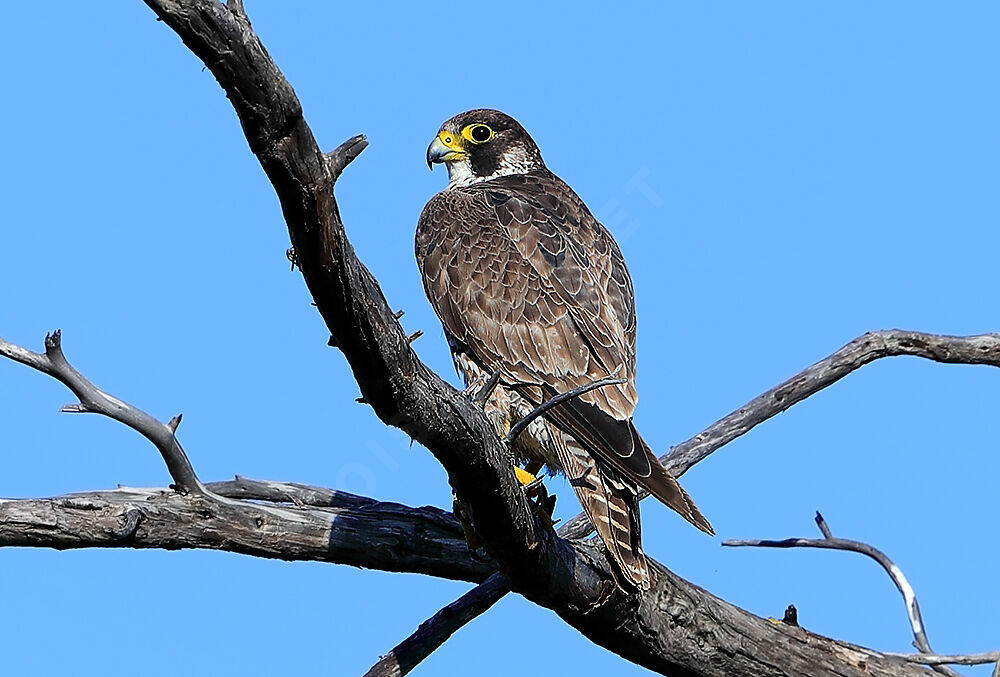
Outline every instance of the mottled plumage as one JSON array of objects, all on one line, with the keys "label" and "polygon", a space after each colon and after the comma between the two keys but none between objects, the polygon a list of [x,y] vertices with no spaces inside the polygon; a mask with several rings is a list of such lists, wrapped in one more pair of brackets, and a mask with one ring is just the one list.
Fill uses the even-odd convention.
[{"label": "mottled plumage", "polygon": [[502,381],[486,405],[500,433],[536,406],[556,394],[617,372],[627,382],[594,390],[555,408],[531,425],[514,446],[522,460],[539,462],[565,472],[579,499],[627,583],[645,588],[649,573],[641,547],[637,490],[642,486],[702,530],[712,534],[711,527],[673,477],[669,475],[639,435],[631,419],[638,397],[634,386],[636,321],[632,284],[618,245],[571,188],[547,169],[534,142],[515,120],[497,111],[475,109],[446,121],[428,152],[428,162],[447,162],[450,186],[430,200],[419,219],[415,251],[426,292],[445,329],[458,368],[471,388],[499,370]]}]

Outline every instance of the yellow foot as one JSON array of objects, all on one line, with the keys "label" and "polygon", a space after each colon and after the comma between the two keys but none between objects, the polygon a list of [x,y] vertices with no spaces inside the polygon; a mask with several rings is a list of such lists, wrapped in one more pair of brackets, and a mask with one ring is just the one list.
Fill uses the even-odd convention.
[{"label": "yellow foot", "polygon": [[515,475],[517,479],[522,486],[527,486],[538,479],[537,477],[531,473],[516,466],[514,468]]}]

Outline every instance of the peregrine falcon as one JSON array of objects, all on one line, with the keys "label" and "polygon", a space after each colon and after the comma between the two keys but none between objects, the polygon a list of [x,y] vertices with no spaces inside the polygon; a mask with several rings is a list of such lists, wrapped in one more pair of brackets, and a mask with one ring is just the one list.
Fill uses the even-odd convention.
[{"label": "peregrine falcon", "polygon": [[457,367],[469,389],[479,388],[498,373],[500,381],[484,406],[499,435],[540,404],[558,394],[617,373],[626,382],[593,390],[555,407],[529,425],[513,444],[518,461],[537,472],[542,465],[564,472],[627,586],[648,588],[648,566],[641,547],[638,492],[643,487],[698,528],[712,535],[710,524],[640,436],[631,419],[636,405],[635,370],[636,319],[632,283],[618,244],[568,185],[546,168],[537,145],[518,122],[500,111],[481,109],[462,113],[445,122],[427,151],[427,164],[446,163],[450,179],[447,188],[430,199],[419,218],[415,249],[425,291],[443,326]]}]

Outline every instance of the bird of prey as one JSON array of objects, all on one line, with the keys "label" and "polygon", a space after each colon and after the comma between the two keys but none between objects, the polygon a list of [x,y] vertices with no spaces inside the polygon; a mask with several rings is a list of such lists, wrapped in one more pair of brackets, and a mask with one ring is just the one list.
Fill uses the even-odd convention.
[{"label": "bird of prey", "polygon": [[626,382],[595,389],[557,406],[534,420],[512,445],[519,462],[535,472],[545,464],[550,472],[563,471],[606,547],[623,583],[641,589],[648,588],[648,566],[641,547],[638,490],[643,488],[709,535],[713,529],[675,479],[668,473],[634,427],[636,318],[632,282],[617,244],[570,187],[546,168],[537,145],[517,121],[500,111],[481,109],[462,113],[445,122],[427,151],[427,164],[446,163],[449,185],[427,203],[418,222],[415,250],[426,294],[443,325],[457,368],[469,389],[480,388],[497,373],[500,381],[484,406],[499,435],[505,435],[511,425],[553,396],[615,374]]}]

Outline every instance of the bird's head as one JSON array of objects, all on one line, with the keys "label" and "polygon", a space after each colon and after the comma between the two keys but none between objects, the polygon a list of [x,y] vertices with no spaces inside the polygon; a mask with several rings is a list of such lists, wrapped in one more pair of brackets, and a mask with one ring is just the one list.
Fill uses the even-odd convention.
[{"label": "bird's head", "polygon": [[520,124],[511,117],[499,111],[487,109],[476,109],[459,114],[446,121],[429,147],[427,153],[428,166],[432,168],[434,163],[445,163],[449,172],[449,187],[466,185],[506,175],[521,174],[544,168],[543,160],[536,144]]}]

